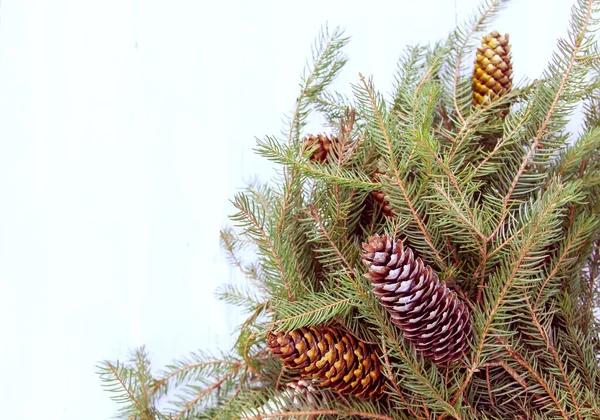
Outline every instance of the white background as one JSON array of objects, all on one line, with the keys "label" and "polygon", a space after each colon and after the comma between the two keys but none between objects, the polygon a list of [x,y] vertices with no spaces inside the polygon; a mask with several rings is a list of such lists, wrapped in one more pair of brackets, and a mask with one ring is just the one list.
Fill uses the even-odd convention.
[{"label": "white background", "polygon": [[[181,355],[197,349],[228,348],[236,317],[225,305],[214,300],[214,289],[222,283],[239,281],[218,248],[218,233],[231,209],[228,199],[255,174],[269,177],[269,163],[251,154],[255,136],[280,133],[283,115],[291,111],[298,93],[299,77],[321,25],[343,26],[353,38],[346,51],[350,59],[338,85],[349,93],[348,83],[357,81],[359,72],[373,76],[379,89],[389,92],[398,56],[406,44],[441,39],[476,6],[477,0],[369,1],[231,2],[116,0],[3,1],[0,7],[0,417],[7,419],[110,419],[117,407],[102,390],[94,366],[103,359],[124,359],[130,350],[146,343],[156,369]],[[570,0],[515,0],[494,27],[511,34],[516,79],[538,76],[547,62],[557,37],[565,34]]]}]

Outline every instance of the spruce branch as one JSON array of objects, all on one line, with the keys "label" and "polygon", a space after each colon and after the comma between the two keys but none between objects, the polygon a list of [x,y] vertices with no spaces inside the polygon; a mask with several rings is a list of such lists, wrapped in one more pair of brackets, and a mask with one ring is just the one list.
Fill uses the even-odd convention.
[{"label": "spruce branch", "polygon": [[106,361],[103,366],[98,366],[100,378],[104,382],[103,386],[107,391],[118,394],[110,397],[115,401],[125,405],[119,409],[124,415],[129,415],[133,414],[138,415],[147,420],[154,420],[154,418],[144,405],[138,400],[137,396],[136,385],[131,376],[132,374],[131,370],[118,363],[113,363]]},{"label": "spruce branch", "polygon": [[321,233],[322,237],[334,252],[335,260],[331,261],[340,265],[340,267],[343,271],[346,278],[350,280],[354,286],[356,291],[361,295],[365,294],[364,288],[357,280],[357,274],[352,264],[348,260],[340,248],[336,243],[321,217],[316,207],[312,206],[307,210],[308,215],[313,219],[318,228],[318,231]]},{"label": "spruce branch", "polygon": [[561,280],[562,276],[558,276],[559,271],[568,272],[570,267],[577,262],[580,253],[583,247],[598,226],[598,221],[596,216],[583,215],[574,225],[572,230],[568,232],[567,237],[557,257],[552,260],[546,276],[542,281],[532,306],[532,310],[535,311],[541,306],[543,295],[551,281],[557,282]]},{"label": "spruce branch", "polygon": [[474,215],[465,199],[464,195],[460,197],[462,202],[458,203],[451,197],[442,184],[434,184],[434,188],[444,200],[445,203],[444,210],[451,210],[451,213],[461,222],[460,225],[466,225],[469,229],[474,241],[478,246],[481,255],[485,255],[485,241],[486,237],[479,227]]},{"label": "spruce branch", "polygon": [[492,18],[507,1],[498,0],[486,1],[479,11],[479,16],[475,21],[471,23],[471,27],[466,35],[458,28],[453,35],[454,43],[456,44],[455,62],[453,68],[453,75],[451,87],[454,109],[458,118],[460,123],[464,126],[465,120],[461,112],[461,108],[457,100],[460,96],[458,89],[459,81],[463,64],[462,62],[465,51],[471,40],[474,36],[485,28],[485,24]]},{"label": "spruce branch", "polygon": [[326,26],[321,31],[320,35],[313,45],[312,52],[313,59],[312,64],[307,64],[302,80],[300,93],[297,99],[296,106],[291,118],[288,139],[288,145],[291,145],[294,139],[299,139],[301,131],[308,116],[308,106],[311,100],[316,99],[335,78],[347,61],[346,57],[341,53],[342,48],[348,43],[349,38],[343,36],[344,32],[339,27],[334,29],[331,34]]},{"label": "spruce branch", "polygon": [[175,414],[174,420],[180,420],[186,413],[200,402],[204,398],[209,394],[214,391],[220,388],[223,384],[225,382],[233,377],[241,367],[241,364],[233,369],[227,374],[211,385],[205,389],[201,390],[194,398],[186,402],[183,408],[177,412]]},{"label": "spruce branch", "polygon": [[241,226],[245,228],[245,232],[251,235],[256,241],[259,246],[264,252],[273,262],[283,282],[283,285],[289,299],[293,300],[295,299],[291,289],[291,283],[288,277],[282,258],[276,250],[272,240],[267,233],[264,226],[264,213],[260,213],[256,206],[251,203],[246,196],[242,194],[238,194],[233,204],[240,212],[232,217],[232,219],[241,223]]},{"label": "spruce branch", "polygon": [[472,363],[468,370],[457,394],[453,397],[451,404],[456,403],[461,396],[476,371],[480,368],[486,347],[488,336],[501,337],[500,323],[504,322],[506,316],[502,316],[503,309],[512,299],[506,299],[517,289],[517,283],[523,287],[527,284],[530,270],[531,259],[535,254],[535,249],[542,246],[543,240],[540,233],[552,225],[559,216],[557,212],[564,204],[577,198],[574,186],[565,186],[555,183],[552,188],[546,191],[541,200],[533,205],[527,218],[533,222],[522,232],[518,247],[512,257],[506,272],[498,273],[492,278],[493,282],[484,294],[487,311],[475,317],[475,348],[471,357]]},{"label": "spruce branch", "polygon": [[[592,12],[595,0],[578,0],[578,6],[574,6],[572,14],[573,26],[577,27],[579,31],[577,35],[571,38],[573,44],[571,45],[565,42],[564,48],[568,51],[566,59],[566,67],[556,71],[564,71],[551,103],[539,127],[536,127],[536,134],[532,141],[527,154],[523,157],[521,165],[513,179],[507,192],[504,197],[502,207],[500,219],[496,228],[488,237],[488,241],[493,239],[501,228],[508,213],[512,196],[529,162],[547,134],[548,127],[571,77],[578,53],[584,42]],[[578,16],[579,8],[583,10],[583,16]],[[557,56],[556,60],[561,60]]]},{"label": "spruce branch", "polygon": [[388,351],[385,344],[385,339],[382,335],[381,344],[382,342],[383,359],[382,363],[385,370],[390,383],[398,396],[402,401],[404,405],[409,412],[415,419],[420,420],[426,420],[426,418],[422,417],[419,410],[418,414],[408,401],[399,387],[397,379],[392,370],[392,366],[389,358]]},{"label": "spruce branch", "polygon": [[585,379],[587,387],[590,391],[586,399],[590,402],[590,406],[596,415],[600,416],[600,412],[598,408],[596,393],[594,391],[596,387],[595,378],[598,372],[598,366],[596,357],[590,345],[590,338],[584,335],[582,331],[578,329],[577,325],[569,299],[562,299],[563,314],[565,318],[566,334],[569,340],[565,340],[573,350],[576,356],[577,369],[582,374]]},{"label": "spruce branch", "polygon": [[328,163],[309,163],[306,159],[296,158],[294,150],[267,136],[265,140],[257,140],[256,152],[276,163],[289,166],[294,169],[297,175],[301,174],[311,178],[317,179],[337,185],[369,191],[377,189],[380,185],[372,181],[364,174],[355,170],[344,168],[337,165],[332,168]]},{"label": "spruce branch", "polygon": [[[220,231],[220,240],[221,246],[226,252],[229,262],[235,266],[244,276],[249,283],[263,296],[266,292],[265,287],[259,273],[259,268],[254,264],[245,265],[239,255],[246,245],[240,237],[229,227]],[[234,296],[236,292],[232,287],[226,290],[222,290],[222,293],[218,293],[222,299],[227,299],[231,297],[235,302]],[[249,300],[247,296],[241,300],[237,300],[237,302],[247,301],[249,303],[256,303],[260,299],[252,297]]]},{"label": "spruce branch", "polygon": [[[337,27],[330,35],[326,26],[322,31],[313,48],[313,65],[307,67],[301,86],[301,91],[296,103],[296,107],[291,118],[287,144],[291,147],[294,139],[297,143],[301,137],[301,133],[309,113],[309,105],[311,100],[316,100],[325,89],[335,78],[346,62],[345,56],[341,53],[341,49],[347,44],[348,38],[343,38],[343,31]],[[296,185],[296,171],[292,170],[290,175],[288,167],[284,167],[284,179],[288,187],[284,191],[284,196],[281,204],[279,221],[277,225],[277,232],[281,233],[286,214],[294,196],[294,185]]]},{"label": "spruce branch", "polygon": [[[171,366],[168,370],[164,371],[162,378],[154,381],[154,383],[150,390],[152,394],[159,394],[166,393],[165,389],[167,388],[176,387],[187,381],[190,375],[193,375],[199,378],[199,371],[209,368],[212,372],[214,367],[221,367],[225,365],[229,365],[237,367],[241,364],[238,362],[233,362],[222,359],[223,360],[211,360],[205,361],[203,360],[195,362],[187,361],[183,363],[179,362],[175,365]],[[193,358],[197,360],[203,357],[193,354]]]},{"label": "spruce branch", "polygon": [[[533,107],[527,107],[524,112],[518,114],[520,118],[515,122],[496,144],[493,150],[486,154],[485,158],[481,161],[467,179],[470,180],[482,175],[485,175],[493,172],[496,168],[497,164],[494,163],[487,165],[494,160],[499,160],[498,155],[509,145],[513,142],[516,136],[530,116],[533,109]],[[507,122],[507,126],[510,121],[510,116]],[[510,94],[505,96],[508,100]],[[484,109],[485,105],[479,108]]]},{"label": "spruce branch", "polygon": [[527,307],[531,320],[537,329],[540,337],[544,344],[547,350],[551,352],[554,361],[567,388],[570,397],[575,408],[575,413],[578,419],[582,420],[581,410],[574,392],[574,387],[569,378],[558,354],[554,346],[550,341],[546,332],[539,321],[537,315],[532,306],[526,289],[523,289],[523,297]]},{"label": "spruce branch", "polygon": [[328,291],[304,296],[302,301],[296,301],[287,303],[275,304],[273,309],[277,319],[266,324],[266,328],[276,328],[276,331],[288,331],[304,327],[326,324],[335,318],[349,311],[356,296],[351,296],[344,298],[335,293]]},{"label": "spruce branch", "polygon": [[262,299],[259,297],[254,295],[254,291],[246,287],[235,286],[230,284],[226,284],[221,286],[217,289],[215,294],[217,298],[235,306],[242,307],[247,311],[252,311],[263,304]]},{"label": "spruce branch", "polygon": [[375,126],[383,140],[389,156],[391,168],[396,186],[400,189],[409,211],[413,219],[427,244],[433,253],[437,263],[441,267],[446,268],[446,263],[434,244],[430,235],[423,222],[421,215],[416,211],[416,207],[408,193],[408,189],[399,171],[395,155],[394,147],[392,144],[392,135],[388,131],[385,121],[384,112],[384,106],[383,102],[377,99],[373,89],[372,83],[368,82],[361,73],[360,78],[362,84],[362,88],[370,105],[370,110]]},{"label": "spruce branch", "polygon": [[530,374],[543,389],[550,398],[556,410],[564,420],[568,420],[569,418],[562,405],[558,397],[548,381],[541,374],[537,372],[533,365],[527,361],[519,352],[507,343],[505,343],[504,346],[509,355]]},{"label": "spruce branch", "polygon": [[285,411],[260,414],[250,417],[245,417],[244,420],[256,420],[278,418],[296,417],[309,416],[307,417],[316,416],[331,415],[340,418],[346,418],[354,416],[359,416],[364,418],[380,420],[396,420],[395,418],[387,415],[373,413],[348,410],[338,410],[340,409],[332,410],[317,409],[313,410],[297,410],[291,411],[287,410]]}]

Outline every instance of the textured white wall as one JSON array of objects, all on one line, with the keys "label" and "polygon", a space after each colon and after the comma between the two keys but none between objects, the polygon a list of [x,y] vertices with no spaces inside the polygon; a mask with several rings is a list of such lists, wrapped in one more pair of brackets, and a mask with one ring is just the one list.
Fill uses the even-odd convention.
[{"label": "textured white wall", "polygon": [[[0,320],[0,397],[3,419],[107,419],[117,407],[101,389],[94,366],[98,360],[124,358],[128,350],[146,343],[157,368],[178,356],[200,348],[228,347],[237,316],[212,297],[217,284],[240,280],[227,266],[218,247],[218,229],[227,223],[228,198],[256,173],[268,178],[270,167],[251,153],[255,136],[280,133],[282,115],[292,109],[298,90],[299,76],[321,24],[342,25],[353,38],[347,52],[351,59],[337,86],[347,89],[360,73],[374,75],[378,88],[389,90],[399,53],[406,44],[440,39],[477,4],[476,0],[373,1],[227,2],[123,0],[89,1],[4,1],[0,7]],[[570,0],[514,1],[495,27],[512,35],[515,75],[536,77],[548,60],[556,37],[565,33]]]}]

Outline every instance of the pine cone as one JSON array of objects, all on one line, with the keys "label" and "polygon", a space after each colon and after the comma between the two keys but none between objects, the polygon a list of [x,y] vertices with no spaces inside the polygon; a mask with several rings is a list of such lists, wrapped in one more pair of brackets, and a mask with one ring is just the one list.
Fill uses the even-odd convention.
[{"label": "pine cone", "polygon": [[298,407],[301,406],[301,402],[298,398],[299,394],[303,396],[309,404],[315,408],[319,408],[323,403],[325,401],[319,401],[316,397],[323,398],[323,394],[315,394],[316,389],[310,381],[305,379],[300,379],[300,380],[289,382],[286,386],[288,390],[288,394],[293,398],[294,405]]},{"label": "pine cone", "polygon": [[383,394],[385,377],[382,372],[378,349],[362,342],[350,334],[339,329],[325,326],[302,328],[286,333],[277,333],[269,332],[267,342],[272,351],[282,359],[285,366],[291,369],[300,371],[301,376],[308,378],[318,378],[320,386],[333,388],[339,392],[366,398],[380,398]]},{"label": "pine cone", "polygon": [[[392,207],[390,203],[387,199],[385,193],[382,191],[372,191],[371,195],[374,199],[379,205],[383,214],[387,217],[393,217],[394,213]],[[378,168],[373,175],[372,178],[375,182],[379,182],[381,175],[385,175],[385,172],[381,171]]]},{"label": "pine cone", "polygon": [[480,105],[487,101],[493,100],[510,91],[512,84],[512,67],[509,40],[509,34],[500,35],[496,30],[483,37],[481,47],[478,48],[474,68],[472,81],[473,99],[473,105]]},{"label": "pine cone", "polygon": [[415,258],[411,249],[403,247],[402,241],[395,242],[386,235],[373,235],[363,246],[362,260],[370,270],[366,277],[370,279],[374,287],[373,292],[391,315],[393,323],[403,330],[404,336],[426,357],[432,358],[438,366],[446,366],[458,362],[469,350],[468,341],[471,337],[471,324],[468,309],[455,293],[439,281],[437,274],[419,258]]},{"label": "pine cone", "polygon": [[334,135],[319,134],[315,135],[310,134],[304,140],[304,144],[305,150],[313,149],[313,151],[309,158],[312,161],[322,163],[326,161],[329,156],[337,157],[337,152],[335,147],[339,142],[338,138]]}]

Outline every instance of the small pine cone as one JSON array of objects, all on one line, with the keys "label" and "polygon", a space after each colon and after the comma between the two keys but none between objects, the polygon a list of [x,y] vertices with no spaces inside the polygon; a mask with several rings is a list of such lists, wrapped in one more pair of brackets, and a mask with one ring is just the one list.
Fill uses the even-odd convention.
[{"label": "small pine cone", "polygon": [[483,37],[481,47],[478,48],[474,67],[472,81],[473,99],[473,105],[480,105],[487,101],[493,100],[509,91],[512,86],[512,67],[509,40],[509,34],[500,35],[496,30]]},{"label": "small pine cone", "polygon": [[[316,388],[309,380],[301,379],[285,384],[288,389],[288,393],[292,396],[294,405],[297,406],[301,406],[301,403],[298,398],[299,395],[303,395],[307,402],[313,407],[318,408],[326,401],[319,401],[315,394]],[[319,394],[318,397],[323,398],[323,394]]]},{"label": "small pine cone", "polygon": [[302,328],[286,333],[281,332],[277,333],[269,332],[267,343],[274,353],[282,359],[285,366],[293,370],[297,370],[305,378],[317,378],[319,386],[329,387],[339,392],[365,398],[380,398],[383,394],[385,379],[379,357],[378,349],[364,343],[348,333],[336,328],[326,326]]},{"label": "small pine cone", "polygon": [[410,248],[404,247],[402,241],[395,242],[386,235],[373,235],[363,246],[362,258],[369,271],[366,277],[370,279],[374,287],[373,292],[391,315],[392,322],[402,330],[405,338],[412,342],[417,350],[440,366],[445,366],[458,362],[469,350],[468,341],[471,337],[471,323],[467,306],[445,285],[440,282],[437,275],[420,258],[416,258]]},{"label": "small pine cone", "polygon": [[339,142],[338,138],[334,135],[319,134],[315,135],[310,134],[304,140],[304,144],[305,150],[313,149],[313,151],[309,158],[312,161],[322,163],[326,161],[329,156],[337,157],[336,147]]},{"label": "small pine cone", "polygon": [[[394,213],[393,214],[393,209],[389,201],[387,200],[386,195],[383,191],[372,191],[371,195],[379,205],[382,213],[387,217],[393,217]],[[375,182],[379,181],[381,175],[385,175],[385,172],[381,171],[378,168],[373,175],[372,178]]]}]

